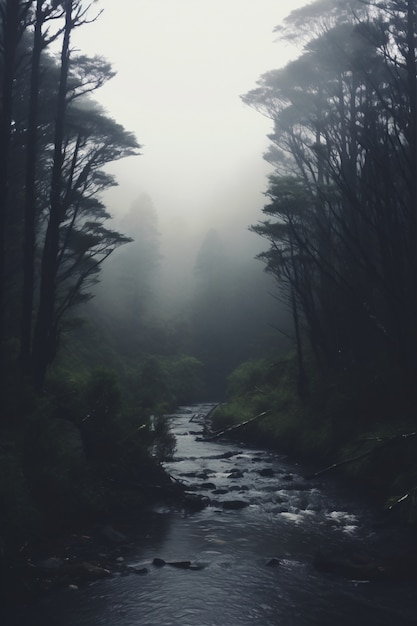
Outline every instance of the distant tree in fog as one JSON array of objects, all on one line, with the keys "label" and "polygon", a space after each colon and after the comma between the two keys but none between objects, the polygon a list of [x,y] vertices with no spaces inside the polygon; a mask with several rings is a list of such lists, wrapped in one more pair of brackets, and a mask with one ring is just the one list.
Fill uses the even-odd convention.
[{"label": "distant tree in fog", "polygon": [[190,320],[191,352],[205,364],[207,381],[212,393],[218,397],[223,391],[227,376],[242,360],[259,354],[261,350],[269,345],[269,314],[272,307],[272,299],[266,290],[268,281],[263,281],[255,264],[251,258],[245,262],[240,255],[227,247],[227,234],[212,229],[207,232],[197,253],[194,268],[194,297],[191,301],[189,313]]},{"label": "distant tree in fog", "polygon": [[114,325],[119,326],[117,332],[123,345],[138,348],[145,341],[147,333],[145,329],[149,316],[156,316],[154,294],[161,261],[160,244],[160,237],[158,229],[158,215],[150,197],[144,193],[139,196],[133,203],[129,211],[120,221],[121,229],[133,240],[130,244],[117,252],[107,266],[103,276],[103,280],[97,291],[97,299],[103,309],[113,320]]},{"label": "distant tree in fog", "polygon": [[126,295],[131,313],[137,317],[141,317],[149,308],[155,287],[154,283],[161,264],[160,241],[160,234],[158,228],[158,215],[151,198],[146,194],[141,194],[133,203],[129,212],[121,221],[121,226],[124,232],[128,233],[133,239],[133,243],[119,253],[119,263],[120,279],[126,287]]}]

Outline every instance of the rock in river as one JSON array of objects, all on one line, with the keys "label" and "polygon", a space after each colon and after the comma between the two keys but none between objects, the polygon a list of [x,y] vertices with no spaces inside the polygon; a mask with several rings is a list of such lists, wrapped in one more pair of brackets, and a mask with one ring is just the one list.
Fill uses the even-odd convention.
[{"label": "rock in river", "polygon": [[223,508],[229,510],[236,510],[241,509],[247,507],[249,503],[245,501],[239,500],[227,500],[222,503],[223,504]]},{"label": "rock in river", "polygon": [[274,476],[274,472],[272,468],[263,468],[259,470],[258,471],[259,475],[265,477],[270,477]]}]

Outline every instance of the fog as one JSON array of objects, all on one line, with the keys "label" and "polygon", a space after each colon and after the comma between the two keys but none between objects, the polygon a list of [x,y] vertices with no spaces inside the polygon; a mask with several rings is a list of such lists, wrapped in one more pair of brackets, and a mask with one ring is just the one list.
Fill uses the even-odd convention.
[{"label": "fog", "polygon": [[[95,97],[117,121],[135,133],[142,146],[142,156],[111,165],[111,169],[117,176],[119,186],[106,194],[105,201],[110,212],[117,218],[129,211],[136,198],[142,193],[150,195],[158,214],[164,254],[167,258],[176,253],[175,242],[181,234],[186,238],[193,253],[207,230],[213,227],[241,233],[250,254],[256,249],[255,236],[246,237],[246,227],[258,216],[263,203],[262,193],[269,166],[261,159],[268,142],[266,137],[271,122],[240,102],[240,95],[252,88],[261,73],[283,64],[298,51],[275,41],[273,30],[289,12],[289,4],[273,0],[134,0],[99,0],[94,11],[103,10],[96,21],[81,28],[74,35],[74,45],[87,54],[100,54],[109,59],[117,73],[116,77],[95,93]],[[306,2],[298,0],[291,3],[291,11]]]},{"label": "fog", "polygon": [[[253,258],[268,244],[247,229],[260,218],[270,167],[262,157],[267,148],[271,121],[245,105],[239,96],[253,88],[261,73],[285,64],[300,51],[276,40],[273,30],[289,12],[288,4],[273,0],[120,0],[102,0],[93,7],[99,18],[74,32],[73,45],[84,53],[102,55],[112,62],[117,75],[94,94],[94,98],[126,129],[134,132],[141,145],[141,155],[111,164],[107,169],[116,176],[118,186],[107,191],[103,199],[114,220],[114,227],[137,240],[112,254],[103,267],[101,281],[94,304],[126,329],[128,325],[124,311],[132,310],[132,301],[136,302],[136,317],[142,321],[148,315],[154,320],[180,319],[192,324],[202,306],[213,307],[213,300],[224,298],[218,293],[211,293],[212,300],[198,296],[197,257],[209,233],[214,232],[223,246],[225,267],[219,271],[218,281],[230,292],[229,315],[211,311],[213,318],[223,318],[223,329],[240,328],[240,340],[235,335],[233,342],[247,345],[241,349],[230,348],[234,354],[225,369],[250,353],[260,334],[269,332],[277,322],[276,303],[269,293],[275,288],[263,271],[263,264]],[[153,272],[144,277],[139,248],[144,245],[140,224],[145,206],[151,206],[155,228],[153,243],[158,259]],[[291,2],[291,10],[304,5],[304,0]],[[210,335],[207,325],[196,333]],[[222,342],[221,332],[216,332],[216,341]],[[131,297],[140,288],[144,291]]]}]

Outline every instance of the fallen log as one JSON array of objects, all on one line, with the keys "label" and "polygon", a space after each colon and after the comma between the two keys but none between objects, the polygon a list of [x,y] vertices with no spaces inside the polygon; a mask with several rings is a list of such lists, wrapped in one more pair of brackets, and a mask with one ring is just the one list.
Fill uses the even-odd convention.
[{"label": "fallen log", "polygon": [[[367,441],[376,441],[378,445],[368,450],[356,455],[330,465],[325,468],[304,477],[307,480],[315,478],[323,474],[338,468],[342,466],[370,456],[385,447],[393,443],[401,441],[417,436],[417,432],[395,435],[385,439],[380,437],[372,438],[368,438]],[[408,494],[403,498],[408,497]]]},{"label": "fallen log", "polygon": [[204,418],[204,421],[207,421],[212,413],[216,410],[221,403],[218,403],[214,405],[206,415],[197,413],[192,416],[189,421],[190,422],[194,422],[195,420],[195,418]]},{"label": "fallen log", "polygon": [[256,421],[262,418],[271,412],[271,410],[267,410],[247,420],[236,425],[231,426],[224,429],[216,432],[210,435],[209,435],[196,439],[202,441],[212,441],[224,435],[234,431],[238,429]]}]

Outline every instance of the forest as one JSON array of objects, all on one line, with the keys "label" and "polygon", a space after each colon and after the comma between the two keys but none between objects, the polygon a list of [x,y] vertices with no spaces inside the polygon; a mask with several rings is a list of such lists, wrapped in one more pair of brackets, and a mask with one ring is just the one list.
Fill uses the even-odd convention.
[{"label": "forest", "polygon": [[388,507],[401,503],[415,520],[416,483],[415,442],[417,351],[417,285],[416,172],[417,22],[415,3],[406,1],[329,3],[317,2],[293,12],[275,32],[283,40],[303,42],[303,53],[284,67],[261,75],[256,88],[243,95],[243,101],[271,119],[273,127],[266,159],[273,165],[262,218],[250,228],[268,242],[268,248],[258,256],[276,282],[276,294],[292,316],[293,355],[245,363],[232,374],[229,389],[234,401],[223,409],[220,424],[248,411],[245,396],[252,389],[250,409],[253,415],[273,407],[272,415],[259,426],[257,437],[333,462],[390,497]]},{"label": "forest", "polygon": [[183,304],[169,302],[159,278],[158,216],[150,198],[141,196],[121,223],[121,232],[113,227],[103,194],[118,182],[105,168],[113,162],[141,154],[140,141],[94,101],[94,93],[115,75],[109,60],[85,56],[72,46],[72,33],[99,18],[99,3],[76,0],[0,0],[0,561],[3,567],[26,544],[35,541],[49,528],[66,528],[94,520],[141,512],[154,496],[154,486],[170,488],[161,463],[176,447],[164,414],[181,404],[202,400],[225,401],[212,419],[217,430],[237,425],[267,410],[267,417],[238,430],[240,437],[311,459],[320,466],[342,467],[350,478],[375,489],[389,506],[415,524],[417,491],[416,443],[417,373],[417,8],[414,0],[319,0],[292,12],[275,33],[280,40],[298,44],[299,58],[263,74],[241,100],[271,121],[270,146],[264,157],[272,167],[259,220],[250,227],[251,236],[263,238],[257,265],[235,260],[220,226],[207,231],[194,261],[192,297]]}]

